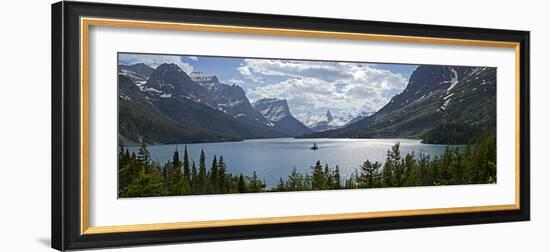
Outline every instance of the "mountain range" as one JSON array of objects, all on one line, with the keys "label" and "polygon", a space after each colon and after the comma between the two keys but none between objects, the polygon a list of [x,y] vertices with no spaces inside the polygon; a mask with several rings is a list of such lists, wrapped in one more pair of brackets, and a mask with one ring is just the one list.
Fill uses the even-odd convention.
[{"label": "mountain range", "polygon": [[119,107],[119,139],[122,145],[134,145],[143,137],[147,143],[179,143],[237,141],[245,139],[283,137],[326,138],[422,138],[428,134],[437,141],[441,141],[441,131],[458,131],[462,128],[467,128],[469,132],[476,129],[491,130],[496,129],[496,68],[455,66],[419,65],[411,75],[405,89],[394,97],[384,106],[376,112],[362,112],[355,115],[345,114],[335,115],[329,110],[320,114],[311,113],[297,118],[292,114],[287,101],[279,98],[264,98],[251,103],[245,92],[239,85],[222,83],[216,76],[198,72],[186,73],[177,64],[162,64],[155,68],[141,63],[132,65],[119,65],[118,72]]},{"label": "mountain range", "polygon": [[[221,83],[216,77],[194,72],[189,75],[175,64],[162,64],[155,68],[143,64],[119,65],[118,71],[119,109],[119,141],[124,145],[134,145],[142,136],[148,143],[170,143],[203,142],[234,141],[252,138],[267,138],[296,136],[313,132],[293,117],[284,99],[269,105],[272,111],[282,111],[277,117],[261,113],[266,109],[257,109],[250,102],[241,86]],[[267,105],[262,103],[256,103],[259,107]]]},{"label": "mountain range", "polygon": [[331,130],[343,127],[353,120],[357,118],[350,114],[342,115],[334,115],[330,110],[326,110],[328,111],[319,114],[313,113],[309,113],[305,116],[298,119],[302,122],[314,132],[320,132],[328,130]]},{"label": "mountain range", "polygon": [[480,67],[421,65],[411,74],[407,86],[401,93],[396,95],[383,107],[375,113],[363,119],[338,129],[309,134],[301,137],[356,138],[421,138],[432,130],[443,124],[456,123],[485,130],[496,130],[496,68]]}]

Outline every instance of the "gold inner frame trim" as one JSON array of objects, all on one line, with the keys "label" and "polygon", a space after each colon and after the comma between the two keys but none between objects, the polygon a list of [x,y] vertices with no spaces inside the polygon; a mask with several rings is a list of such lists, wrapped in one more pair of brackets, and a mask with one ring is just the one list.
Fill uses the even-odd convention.
[{"label": "gold inner frame trim", "polygon": [[177,228],[180,229],[205,228],[210,227],[223,227],[239,225],[281,224],[296,222],[308,222],[334,220],[342,220],[361,219],[380,218],[398,216],[407,216],[424,215],[445,214],[458,213],[481,212],[504,210],[515,210],[515,205],[499,205],[479,207],[467,207],[447,208],[411,210],[384,211],[365,213],[331,214],[318,215],[296,216],[275,217],[221,220],[168,223],[132,225],[112,226],[89,227],[84,234],[115,233],[122,232],[155,231],[173,229]]},{"label": "gold inner frame trim", "polygon": [[[243,225],[278,224],[286,223],[360,219],[441,214],[484,212],[520,209],[520,102],[520,54],[519,43],[512,42],[442,38],[356,33],[269,28],[241,26],[212,25],[189,23],[175,23],[131,20],[88,18],[82,17],[80,21],[81,90],[81,146],[81,230],[81,235],[92,234],[149,231],[236,226]],[[352,213],[291,216],[238,219],[217,220],[130,225],[90,227],[89,222],[89,66],[89,30],[91,26],[120,27],[135,28],[229,33],[282,36],[323,38],[332,39],[346,39],[393,42],[443,44],[448,45],[514,48],[516,60],[515,64],[516,104],[516,123],[515,204],[444,208],[387,211]]]}]

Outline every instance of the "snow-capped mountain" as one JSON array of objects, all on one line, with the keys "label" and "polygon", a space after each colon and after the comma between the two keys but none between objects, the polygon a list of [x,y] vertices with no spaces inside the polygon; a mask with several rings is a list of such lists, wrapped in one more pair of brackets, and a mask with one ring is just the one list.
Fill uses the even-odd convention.
[{"label": "snow-capped mountain", "polygon": [[155,69],[147,65],[142,63],[137,63],[139,64],[127,65],[119,65],[119,70],[118,68],[119,73],[127,77],[131,80],[137,85],[139,86],[143,86],[147,81],[149,77]]},{"label": "snow-capped mountain", "polygon": [[345,126],[349,122],[355,118],[350,114],[338,116],[339,115],[334,115],[328,110],[324,113],[317,114],[309,113],[304,117],[299,119],[314,132],[320,132],[328,130],[336,129]]},{"label": "snow-capped mountain", "polygon": [[192,72],[190,76],[192,80],[206,88],[216,103],[218,110],[222,111],[227,114],[232,116],[237,119],[247,120],[253,123],[257,123],[266,126],[273,127],[273,124],[268,120],[259,112],[252,107],[243,89],[239,86],[235,84],[231,85],[220,83],[219,79],[214,75],[208,75],[202,72]]},{"label": "snow-capped mountain", "polygon": [[189,75],[192,80],[204,86],[209,89],[218,84],[220,84],[220,82],[216,76],[214,75],[209,75],[199,71],[194,71]]},{"label": "snow-capped mountain", "polygon": [[468,125],[482,129],[496,129],[496,75],[497,69],[493,67],[441,66],[433,65],[421,65],[411,74],[406,88],[400,94],[396,95],[383,107],[374,114],[340,129],[310,135],[306,137],[342,137],[365,138],[388,137],[421,137],[439,125],[443,125],[450,122]]},{"label": "snow-capped mountain", "polygon": [[295,118],[291,113],[287,102],[285,99],[271,98],[265,98],[257,101],[252,105],[258,111],[268,120],[272,123],[274,129],[281,132],[284,132],[293,136],[297,136],[313,132],[306,126]]},{"label": "snow-capped mountain", "polygon": [[151,98],[159,98],[184,97],[213,108],[217,106],[206,88],[196,83],[176,64],[165,64],[160,65],[153,71],[145,84],[142,88]]},{"label": "snow-capped mountain", "polygon": [[288,116],[292,116],[286,100],[282,99],[274,98],[266,98],[258,100],[254,103],[254,107],[261,112],[264,117],[272,122],[277,122]]},{"label": "snow-capped mountain", "polygon": [[[267,125],[269,121],[252,108],[242,89],[235,85],[231,86],[219,83],[210,86],[217,88],[206,87],[194,81],[177,64],[161,64],[148,76],[139,79],[135,78],[135,71],[130,72],[124,67],[119,67],[119,140],[128,143],[137,143],[144,133],[147,142],[158,143],[230,141],[254,138],[268,138],[290,136],[273,129]],[[239,113],[236,108],[241,108],[240,104],[248,104],[248,113]],[[145,84],[138,84],[131,79],[133,78],[138,81],[146,80]],[[253,120],[249,115],[257,115],[258,120]]]}]

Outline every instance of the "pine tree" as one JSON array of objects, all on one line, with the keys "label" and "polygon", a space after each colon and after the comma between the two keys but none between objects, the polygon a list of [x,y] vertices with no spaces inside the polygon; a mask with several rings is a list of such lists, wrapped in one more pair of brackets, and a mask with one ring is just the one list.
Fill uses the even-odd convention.
[{"label": "pine tree", "polygon": [[119,146],[118,159],[118,165],[120,169],[123,165],[128,163],[129,162],[129,158],[128,149],[125,150],[124,146],[122,145]]},{"label": "pine tree", "polygon": [[170,186],[171,182],[169,178],[168,172],[170,171],[171,167],[170,162],[166,162],[163,167],[162,169],[163,185],[163,195],[170,195]]},{"label": "pine tree", "polygon": [[118,166],[120,166],[122,162],[123,164],[124,158],[124,147],[123,145],[119,145],[119,149],[117,155],[118,153]]},{"label": "pine tree", "polygon": [[414,152],[410,153],[407,153],[402,163],[403,163],[404,169],[403,182],[402,186],[416,186],[420,184],[419,179],[419,175],[417,171],[417,167],[416,160],[414,156]]},{"label": "pine tree", "polygon": [[334,189],[334,180],[332,172],[328,165],[329,164],[325,164],[324,174],[325,176],[325,189]]},{"label": "pine tree", "polygon": [[188,154],[187,145],[185,145],[183,161],[183,172],[184,178],[188,180],[189,183],[191,180],[190,167]]},{"label": "pine tree", "polygon": [[489,183],[493,182],[496,177],[496,136],[493,134],[485,137],[481,140],[479,146],[481,150],[483,162],[482,179],[479,183]]},{"label": "pine tree", "polygon": [[211,192],[214,193],[219,193],[218,178],[218,164],[216,156],[214,156],[211,167],[210,174],[210,178]]},{"label": "pine tree", "polygon": [[198,189],[199,189],[201,194],[203,194],[207,192],[207,183],[206,164],[206,159],[205,155],[204,150],[201,150],[199,161],[198,181],[197,180],[198,185]]},{"label": "pine tree", "polygon": [[454,148],[455,164],[456,165],[455,170],[455,184],[464,184],[464,175],[465,171],[464,162],[463,158],[464,158],[463,154],[458,148]]},{"label": "pine tree", "polygon": [[301,180],[300,187],[301,189],[299,190],[312,190],[312,177],[308,174],[310,173],[306,173],[304,174],[300,174],[300,182]]},{"label": "pine tree", "polygon": [[293,169],[290,174],[288,180],[288,184],[287,186],[289,191],[296,191],[305,189],[302,184],[303,184],[302,178],[301,174],[297,171],[296,167],[293,167]]},{"label": "pine tree", "polygon": [[431,161],[429,165],[431,173],[432,179],[432,185],[441,185],[442,183],[440,172],[440,160],[438,156],[435,156],[433,160]]},{"label": "pine tree", "polygon": [[189,188],[189,184],[187,180],[183,176],[181,168],[181,162],[179,159],[179,153],[176,146],[176,150],[174,151],[173,158],[171,165],[171,172],[169,172],[170,180],[168,193],[171,195],[181,195],[186,194],[190,191]]},{"label": "pine tree", "polygon": [[398,141],[391,149],[389,158],[392,165],[392,186],[394,186],[399,187],[403,185],[404,181],[405,167],[404,162],[401,158],[400,153],[400,144]]},{"label": "pine tree", "polygon": [[173,167],[177,168],[181,168],[181,162],[179,158],[179,155],[178,148],[176,145],[176,149],[173,154],[172,165]]},{"label": "pine tree", "polygon": [[145,142],[143,138],[140,138],[140,145],[138,151],[138,160],[142,166],[145,170],[146,171],[148,171],[149,165],[151,161],[150,157],[150,153]]},{"label": "pine tree", "polygon": [[285,191],[285,183],[282,178],[281,176],[278,184],[276,188],[276,191]]},{"label": "pine tree", "polygon": [[358,172],[359,171],[355,170],[346,181],[345,184],[345,188],[348,189],[354,189],[358,188]]},{"label": "pine tree", "polygon": [[133,179],[130,185],[123,189],[121,193],[120,192],[121,197],[150,197],[157,196],[161,195],[162,189],[162,183],[158,182],[155,182],[153,176],[148,174],[143,170],[139,172],[137,177]]},{"label": "pine tree", "polygon": [[199,194],[199,189],[198,176],[195,162],[193,160],[192,164],[191,175],[191,186],[193,194]]},{"label": "pine tree", "polygon": [[322,190],[326,188],[326,180],[322,165],[321,166],[320,161],[315,162],[315,166],[311,167],[313,175],[312,182],[312,189],[315,190]]},{"label": "pine tree", "polygon": [[245,193],[246,191],[246,183],[244,179],[244,177],[241,172],[238,181],[238,192],[241,193]]},{"label": "pine tree", "polygon": [[422,153],[420,153],[418,161],[418,164],[420,176],[420,185],[424,186],[431,185],[433,184],[433,180],[430,178],[429,169],[429,159],[430,159],[429,155],[426,155]]},{"label": "pine tree", "polygon": [[250,192],[260,192],[261,190],[261,182],[258,178],[258,177],[255,170],[253,172],[252,176],[248,178],[248,186],[247,191]]},{"label": "pine tree", "polygon": [[393,173],[394,165],[392,161],[390,152],[388,149],[386,160],[383,167],[382,176],[383,187],[392,187],[393,185]]},{"label": "pine tree", "polygon": [[378,184],[379,170],[381,166],[381,164],[377,162],[373,163],[372,163],[368,160],[367,160],[361,165],[360,170],[358,175],[359,187],[366,188],[374,188],[379,186]]},{"label": "pine tree", "polygon": [[131,156],[130,156],[128,148],[126,148],[124,156],[124,160],[127,162],[129,161]]},{"label": "pine tree", "polygon": [[220,156],[218,163],[218,174],[217,178],[218,180],[217,184],[221,193],[227,193],[228,191],[228,189],[226,183],[226,175],[227,177],[226,170],[227,168],[223,158],[223,156]]},{"label": "pine tree", "polygon": [[180,185],[180,194],[178,195],[187,195],[192,194],[192,192],[191,187],[189,183],[186,179],[182,179]]},{"label": "pine tree", "polygon": [[125,188],[131,182],[133,178],[132,176],[135,176],[135,174],[132,174],[134,165],[132,164],[131,163],[130,155],[127,148],[125,151],[124,148],[121,144],[119,151],[118,177],[118,185],[119,195],[121,191],[121,190]]},{"label": "pine tree", "polygon": [[454,175],[452,170],[453,166],[454,156],[453,158],[453,153],[448,145],[447,147],[446,145],[445,151],[441,159],[440,174],[441,172],[441,183],[445,185],[447,184],[451,184],[452,182],[453,175]]},{"label": "pine tree", "polygon": [[336,165],[334,172],[334,176],[333,174],[334,180],[334,187],[337,189],[341,189],[341,179],[340,170],[338,165]]}]

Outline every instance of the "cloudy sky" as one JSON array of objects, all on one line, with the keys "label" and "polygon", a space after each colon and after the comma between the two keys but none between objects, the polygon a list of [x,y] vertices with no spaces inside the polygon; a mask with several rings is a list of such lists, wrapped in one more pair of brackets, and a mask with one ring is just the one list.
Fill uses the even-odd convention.
[{"label": "cloudy sky", "polygon": [[394,95],[400,93],[405,87],[412,72],[416,69],[417,65],[395,64],[382,64],[347,62],[264,59],[236,58],[224,57],[186,56],[139,54],[119,54],[119,64],[145,63],[154,68],[163,63],[174,63],[180,66],[185,72],[200,71],[206,74],[216,75],[222,83],[241,85],[251,102],[263,98],[280,98],[287,99],[292,113],[299,118],[310,113],[321,113],[328,110],[337,115],[350,114],[354,115],[362,111],[371,112],[376,111],[386,104]]}]

